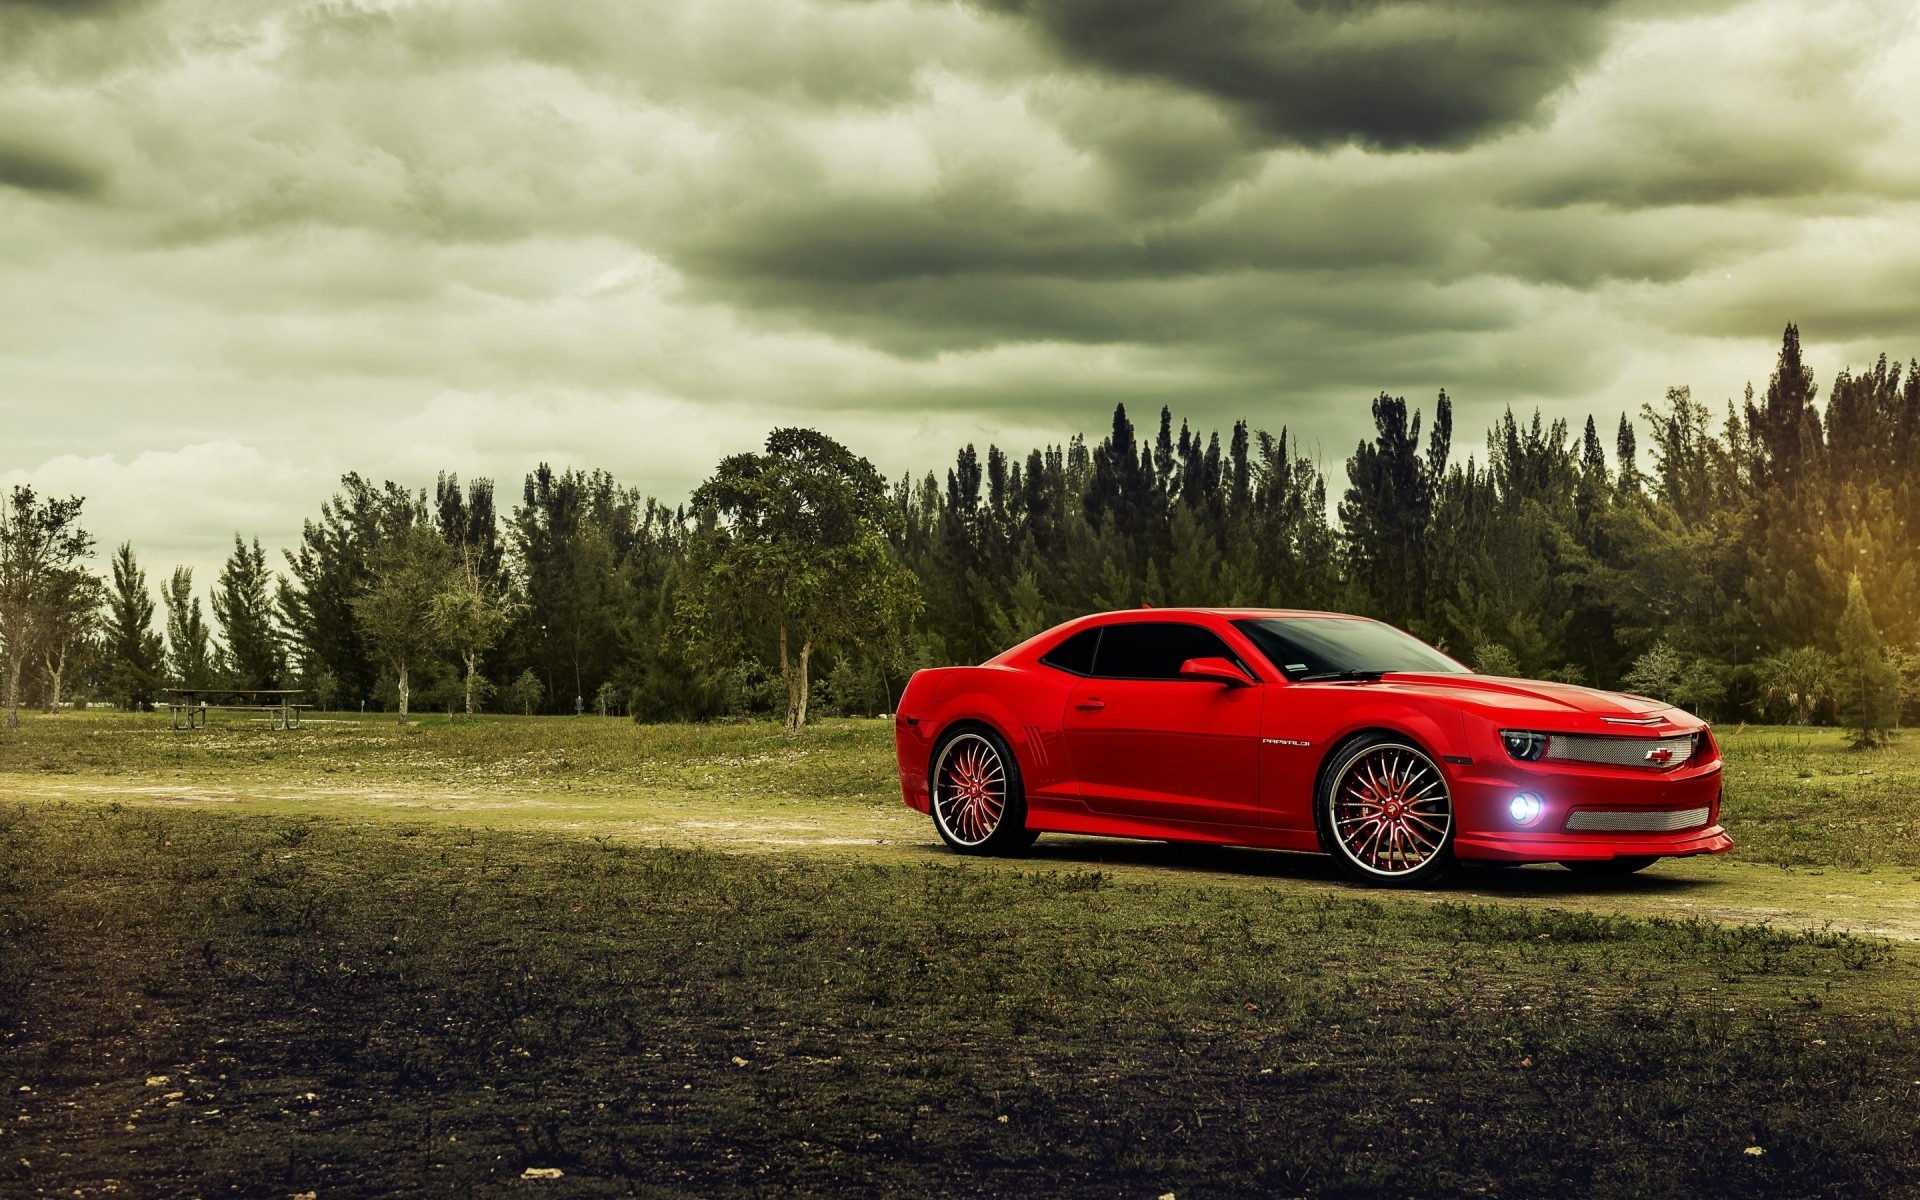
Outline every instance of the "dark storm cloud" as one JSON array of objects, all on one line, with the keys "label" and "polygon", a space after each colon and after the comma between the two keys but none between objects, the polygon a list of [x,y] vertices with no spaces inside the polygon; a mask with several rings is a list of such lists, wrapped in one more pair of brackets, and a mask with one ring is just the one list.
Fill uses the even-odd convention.
[{"label": "dark storm cloud", "polygon": [[105,181],[104,173],[97,167],[59,149],[9,140],[0,135],[0,187],[12,187],[27,191],[77,197],[89,196],[100,190]]},{"label": "dark storm cloud", "polygon": [[86,15],[112,9],[130,7],[144,0],[0,0],[0,13],[9,9],[31,10],[59,15]]},{"label": "dark storm cloud", "polygon": [[204,478],[229,481],[192,517],[192,544],[216,548],[273,494],[269,544],[291,540],[337,469],[425,479],[444,466],[510,480],[539,458],[606,467],[646,489],[681,496],[717,458],[778,424],[815,423],[894,469],[923,468],[969,440],[1019,446],[1101,428],[1114,400],[1216,426],[1246,415],[1324,446],[1333,465],[1370,426],[1368,400],[1384,388],[1426,405],[1447,386],[1464,448],[1507,403],[1557,416],[1633,411],[1674,383],[1724,395],[1767,366],[1784,322],[1797,318],[1823,373],[1882,349],[1905,355],[1920,316],[1920,32],[1902,0],[1739,0],[1739,6],[1648,0],[1188,0],[160,0],[0,3],[0,392],[35,406],[0,467],[101,504],[103,541],[182,534],[150,498]]},{"label": "dark storm cloud", "polygon": [[1234,104],[1271,136],[1310,146],[1356,141],[1388,148],[1462,145],[1534,118],[1544,100],[1591,62],[1606,44],[1616,3],[1604,0],[1187,0],[976,0],[985,7],[1030,19],[1068,55],[1109,69],[1169,80]]}]

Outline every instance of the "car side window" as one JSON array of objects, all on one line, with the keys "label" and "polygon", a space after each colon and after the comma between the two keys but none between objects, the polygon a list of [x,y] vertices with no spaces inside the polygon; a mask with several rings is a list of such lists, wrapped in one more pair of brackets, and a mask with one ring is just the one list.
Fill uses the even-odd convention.
[{"label": "car side window", "polygon": [[1042,663],[1071,673],[1084,676],[1092,674],[1096,651],[1103,630],[1096,628],[1083,631],[1067,639],[1039,659]]},{"label": "car side window", "polygon": [[1166,622],[1129,623],[1106,625],[1091,672],[1099,678],[1162,680],[1178,679],[1181,665],[1190,658],[1219,657],[1238,664],[1240,660],[1215,633],[1197,625]]}]

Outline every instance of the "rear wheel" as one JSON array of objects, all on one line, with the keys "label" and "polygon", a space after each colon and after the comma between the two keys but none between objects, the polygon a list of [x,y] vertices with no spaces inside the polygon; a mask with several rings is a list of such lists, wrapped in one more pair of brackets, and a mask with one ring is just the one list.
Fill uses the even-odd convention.
[{"label": "rear wheel", "polygon": [[1642,871],[1657,861],[1657,856],[1622,856],[1601,860],[1566,860],[1561,865],[1576,873],[1594,876],[1623,876]]},{"label": "rear wheel", "polygon": [[1018,764],[1003,738],[983,727],[965,727],[947,735],[936,750],[930,775],[932,816],[941,839],[957,851],[971,854],[1013,854],[1031,845],[1036,835],[1026,829],[1024,792]]},{"label": "rear wheel", "polygon": [[1341,749],[1323,775],[1316,811],[1323,844],[1349,875],[1370,885],[1417,886],[1433,882],[1453,864],[1454,820],[1449,789],[1437,762],[1416,746],[1391,734],[1363,736]]}]

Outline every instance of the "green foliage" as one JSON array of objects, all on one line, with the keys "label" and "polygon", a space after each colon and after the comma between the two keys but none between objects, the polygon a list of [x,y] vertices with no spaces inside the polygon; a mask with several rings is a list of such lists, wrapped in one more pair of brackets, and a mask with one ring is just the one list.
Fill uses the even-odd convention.
[{"label": "green foliage", "polygon": [[[471,569],[418,673],[512,680],[530,671],[543,685],[538,710],[570,712],[612,687],[642,721],[745,714],[784,706],[797,726],[814,692],[814,656],[828,669],[825,704],[850,711],[885,703],[911,668],[981,661],[1071,616],[1150,603],[1339,609],[1393,620],[1457,655],[1500,646],[1499,671],[1613,688],[1624,680],[1706,713],[1832,719],[1809,655],[1834,655],[1851,575],[1890,643],[1920,643],[1920,371],[1884,360],[1834,377],[1823,409],[1795,327],[1787,326],[1766,391],[1714,408],[1681,385],[1618,421],[1609,447],[1597,416],[1576,424],[1506,411],[1485,430],[1484,447],[1456,463],[1452,401],[1442,393],[1428,415],[1387,394],[1373,399],[1374,433],[1346,459],[1331,523],[1328,478],[1285,428],[1196,429],[1165,408],[1140,429],[1120,404],[1103,436],[1032,448],[1023,459],[994,445],[960,447],[950,464],[881,486],[870,467],[813,431],[777,430],[766,452],[728,457],[690,511],[667,507],[596,471],[534,469],[510,515],[496,512],[492,482],[441,474],[429,495],[348,475],[294,549],[276,602],[295,676],[333,680],[343,706],[370,698],[386,665],[353,615],[382,547],[414,525],[431,526]],[[117,696],[150,699],[154,680],[124,666],[140,654],[122,637],[110,653]],[[245,575],[264,576],[257,545],[246,552]],[[819,536],[838,548],[824,558],[802,548]]]},{"label": "green foliage", "polygon": [[810,691],[809,666],[814,651],[861,645],[884,648],[896,640],[920,604],[912,575],[898,562],[888,538],[901,524],[900,514],[889,502],[885,483],[871,464],[824,435],[806,429],[777,429],[768,436],[765,453],[730,455],[693,495],[700,526],[690,546],[691,568],[685,582],[686,632],[711,653],[749,645],[756,630],[776,630],[777,662],[787,691],[786,726],[792,736],[804,727]]},{"label": "green foliage", "polygon": [[0,502],[0,660],[7,729],[17,729],[23,677],[29,665],[58,642],[63,661],[69,647],[85,633],[82,627],[97,598],[76,564],[92,549],[92,537],[78,524],[82,498],[42,499],[30,487],[14,486]]},{"label": "green foliage", "polygon": [[216,677],[216,651],[199,598],[193,594],[191,567],[176,566],[164,591],[166,607],[166,672],[181,687],[198,688],[210,686]]},{"label": "green foliage", "polygon": [[130,542],[119,545],[111,561],[112,584],[107,603],[108,614],[104,632],[109,694],[122,706],[138,710],[151,707],[164,673],[164,647],[161,635],[152,628],[156,608],[143,569],[139,567]]},{"label": "green foliage", "polygon": [[1839,667],[1834,657],[1817,648],[1808,646],[1781,651],[1762,660],[1759,665],[1759,679],[1765,691],[1763,698],[1765,706],[1783,705],[1792,723],[1802,725],[1810,724],[1821,705],[1832,703]]},{"label": "green foliage", "polygon": [[452,570],[451,551],[437,529],[424,523],[411,525],[377,550],[372,562],[371,579],[364,593],[353,599],[351,606],[365,641],[393,672],[399,719],[405,724],[410,711],[411,675],[443,644],[434,620],[436,599],[442,594]]},{"label": "green foliage", "polygon": [[389,481],[378,489],[354,472],[343,476],[341,491],[322,505],[319,520],[305,522],[300,546],[287,555],[293,579],[278,589],[276,601],[302,675],[311,679],[324,670],[338,681],[342,706],[351,707],[372,697],[379,667],[354,610],[354,601],[364,595],[370,582],[376,550],[401,536],[411,526],[426,519],[425,499]]},{"label": "green foliage", "polygon": [[460,659],[463,669],[463,700],[465,713],[470,717],[484,697],[485,678],[479,674],[479,661],[506,633],[514,603],[494,590],[480,569],[472,550],[461,548],[459,564],[450,570],[429,603],[429,619],[442,640]]},{"label": "green foliage", "polygon": [[1485,642],[1475,648],[1473,655],[1474,670],[1479,674],[1503,677],[1515,677],[1520,674],[1519,661],[1511,650],[1497,643]]},{"label": "green foliage", "polygon": [[1855,748],[1870,748],[1885,744],[1900,715],[1901,679],[1889,663],[1858,575],[1849,578],[1846,607],[1836,636],[1839,647],[1839,712]]},{"label": "green foliage", "polygon": [[1657,699],[1691,710],[1709,710],[1724,697],[1724,687],[1717,678],[1710,664],[1699,658],[1681,653],[1666,641],[1660,641],[1636,659],[1622,681],[1622,686],[1628,691]]},{"label": "green foliage", "polygon": [[546,689],[532,669],[528,667],[504,691],[502,697],[507,710],[525,715],[529,715],[542,708]]},{"label": "green foliage", "polygon": [[247,544],[236,533],[233,551],[223,566],[212,594],[212,609],[225,637],[225,673],[231,686],[243,688],[276,688],[281,686],[286,668],[285,657],[276,625],[270,590],[272,580],[259,539]]}]

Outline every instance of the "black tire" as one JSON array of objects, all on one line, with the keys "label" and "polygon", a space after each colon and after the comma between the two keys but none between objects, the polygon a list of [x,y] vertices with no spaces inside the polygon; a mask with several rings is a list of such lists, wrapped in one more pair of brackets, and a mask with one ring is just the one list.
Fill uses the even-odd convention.
[{"label": "black tire", "polygon": [[1453,866],[1456,825],[1446,778],[1438,762],[1410,738],[1384,733],[1363,735],[1341,746],[1323,768],[1315,799],[1316,822],[1322,846],[1350,878],[1371,886],[1415,887],[1433,884]]},{"label": "black tire", "polygon": [[1562,865],[1575,873],[1591,876],[1625,876],[1644,870],[1658,860],[1658,856],[1620,856],[1602,860],[1565,860]]},{"label": "black tire", "polygon": [[1027,829],[1023,781],[1016,758],[1003,738],[985,726],[965,725],[946,733],[934,749],[928,774],[931,815],[939,836],[949,847],[961,853],[978,855],[1006,855],[1024,851],[1038,835]]}]

